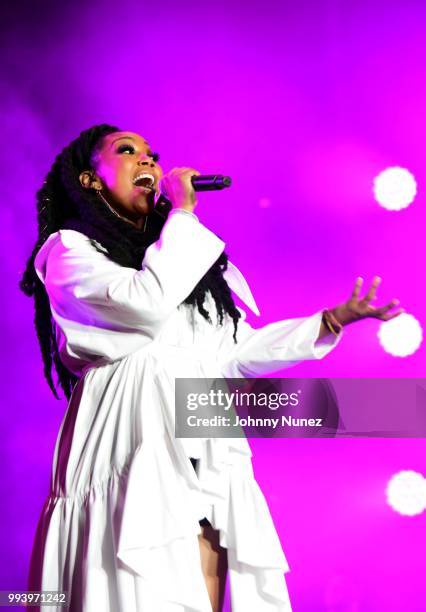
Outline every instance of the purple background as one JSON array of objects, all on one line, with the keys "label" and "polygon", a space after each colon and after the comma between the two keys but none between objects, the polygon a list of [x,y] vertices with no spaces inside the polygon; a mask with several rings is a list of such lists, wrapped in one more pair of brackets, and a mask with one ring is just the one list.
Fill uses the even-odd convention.
[{"label": "purple background", "polygon": [[[384,278],[377,303],[384,304],[395,296],[423,325],[426,317],[424,274],[426,97],[426,7],[423,2],[383,1],[340,2],[336,0],[290,2],[221,0],[211,3],[62,2],[31,3],[22,0],[2,9],[2,92],[0,104],[3,119],[1,140],[3,277],[2,292],[2,442],[0,449],[2,476],[0,589],[24,589],[32,537],[48,487],[54,442],[66,404],[55,400],[45,382],[33,324],[33,305],[16,287],[36,237],[34,196],[57,153],[84,128],[105,121],[142,134],[161,155],[164,168],[189,165],[203,173],[220,172],[233,176],[233,188],[219,194],[200,194],[197,212],[204,223],[226,240],[229,256],[247,277],[263,316],[247,318],[254,325],[309,314],[347,299],[358,274],[369,282],[376,273]],[[411,518],[398,516],[385,503],[384,489],[393,472],[410,468],[426,474],[425,440],[251,440],[256,475],[265,493],[291,567],[288,582],[294,611],[375,610],[425,610],[425,514]],[[348,328],[339,347],[323,361],[302,364],[285,375],[328,377],[421,377],[425,375],[425,343],[412,357],[396,358],[384,353],[377,340],[378,321],[369,320]],[[420,190],[414,204],[403,212],[388,212],[376,205],[372,195],[373,176],[390,165],[402,165],[414,173]]]}]

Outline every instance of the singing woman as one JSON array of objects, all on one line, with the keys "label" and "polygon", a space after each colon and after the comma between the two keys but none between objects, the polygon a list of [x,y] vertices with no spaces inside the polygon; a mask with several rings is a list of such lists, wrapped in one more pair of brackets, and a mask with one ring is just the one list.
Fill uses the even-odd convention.
[{"label": "singing woman", "polygon": [[[399,315],[395,300],[379,309],[372,305],[380,279],[376,278],[363,298],[359,278],[349,299],[334,308],[326,308],[307,317],[283,320],[255,329],[245,320],[246,310],[236,306],[233,295],[238,295],[247,307],[258,314],[255,300],[240,270],[228,260],[223,240],[201,222],[193,211],[199,203],[190,178],[201,173],[191,167],[175,168],[163,174],[158,155],[141,135],[104,124],[87,129],[59,153],[37,196],[38,237],[19,286],[28,295],[34,297],[36,330],[41,349],[46,379],[56,398],[59,384],[68,401],[55,446],[50,487],[39,521],[33,547],[28,589],[67,592],[67,605],[51,609],[82,612],[218,612],[222,609],[226,577],[229,572],[233,612],[283,612],[291,609],[284,575],[289,569],[266,502],[253,474],[250,448],[245,438],[188,439],[175,437],[174,378],[256,377],[276,371],[302,360],[323,358],[339,342],[344,326],[367,317],[387,320]],[[172,204],[164,215],[155,214],[161,192]]]}]

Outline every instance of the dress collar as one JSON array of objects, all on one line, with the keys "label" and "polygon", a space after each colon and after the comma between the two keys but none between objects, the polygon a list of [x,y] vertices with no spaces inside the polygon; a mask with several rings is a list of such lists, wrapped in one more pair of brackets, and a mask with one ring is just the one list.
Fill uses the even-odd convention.
[{"label": "dress collar", "polygon": [[260,312],[257,306],[252,293],[246,280],[240,271],[233,263],[228,260],[228,265],[227,270],[222,274],[231,289],[246,305],[253,312],[258,316],[260,316]]}]

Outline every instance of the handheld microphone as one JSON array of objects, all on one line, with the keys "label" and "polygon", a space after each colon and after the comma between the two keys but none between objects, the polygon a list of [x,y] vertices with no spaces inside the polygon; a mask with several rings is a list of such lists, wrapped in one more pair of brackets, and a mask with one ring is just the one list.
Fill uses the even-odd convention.
[{"label": "handheld microphone", "polygon": [[230,176],[216,175],[197,175],[191,177],[191,182],[195,191],[204,191],[221,190],[225,188],[230,186],[232,182]]},{"label": "handheld microphone", "polygon": [[[208,191],[221,190],[231,185],[232,181],[229,176],[217,175],[195,175],[191,177],[191,181],[194,191]],[[153,212],[158,214],[164,219],[166,218],[172,207],[170,200],[162,193],[160,193],[155,202],[155,207]]]}]

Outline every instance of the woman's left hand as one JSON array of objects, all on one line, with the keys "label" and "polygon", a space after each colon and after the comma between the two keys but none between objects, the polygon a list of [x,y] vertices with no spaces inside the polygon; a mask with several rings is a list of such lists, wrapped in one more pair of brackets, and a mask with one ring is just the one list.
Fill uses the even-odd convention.
[{"label": "woman's left hand", "polygon": [[376,290],[381,281],[380,277],[376,276],[373,280],[371,287],[363,298],[359,298],[363,281],[361,277],[357,278],[352,294],[348,301],[332,309],[331,312],[342,325],[346,325],[365,318],[376,318],[383,321],[387,321],[400,315],[404,310],[404,308],[400,308],[396,311],[392,313],[388,312],[399,303],[399,299],[394,299],[384,306],[376,308],[370,302],[377,299]]}]

